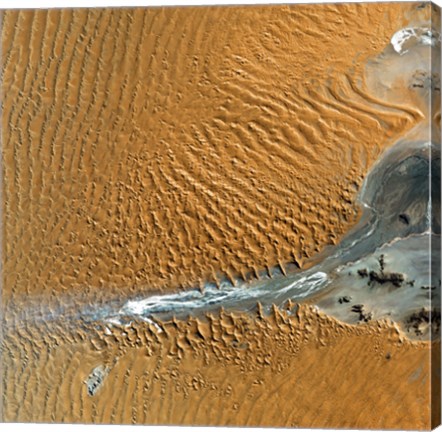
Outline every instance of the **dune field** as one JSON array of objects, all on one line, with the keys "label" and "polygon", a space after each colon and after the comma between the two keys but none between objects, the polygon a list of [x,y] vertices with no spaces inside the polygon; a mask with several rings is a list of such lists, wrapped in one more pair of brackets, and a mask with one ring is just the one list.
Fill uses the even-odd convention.
[{"label": "dune field", "polygon": [[349,428],[430,429],[440,422],[440,9],[428,2],[302,5],[1,10],[2,283],[1,288],[1,420],[8,422],[55,422]]}]

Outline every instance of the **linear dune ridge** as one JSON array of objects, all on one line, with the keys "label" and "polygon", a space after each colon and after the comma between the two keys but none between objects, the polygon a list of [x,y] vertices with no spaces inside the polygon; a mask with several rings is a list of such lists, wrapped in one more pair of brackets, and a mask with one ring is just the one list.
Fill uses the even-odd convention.
[{"label": "linear dune ridge", "polygon": [[377,320],[351,326],[323,313],[310,301],[272,308],[271,313],[222,310],[184,319],[134,319],[128,322],[107,322],[64,311],[102,308],[124,299],[183,291],[215,283],[255,280],[275,268],[303,270],[311,267],[320,253],[335,245],[359,222],[362,212],[356,200],[364,179],[381,154],[425,118],[422,108],[404,84],[405,102],[381,100],[370,91],[365,79],[367,62],[381,54],[396,31],[410,25],[411,19],[430,19],[431,3],[354,4],[322,5],[22,10],[1,10],[1,94],[2,194],[1,389],[0,419],[8,421],[256,426],[430,429],[440,419],[438,385],[440,341],[410,340],[393,320]]},{"label": "linear dune ridge", "polygon": [[357,221],[356,194],[366,171],[390,142],[414,124],[418,111],[388,108],[382,101],[379,111],[365,106],[368,96],[354,86],[366,58],[381,51],[403,19],[404,4],[369,7],[362,5],[306,7],[242,7],[4,11],[2,34],[5,261],[5,302],[13,295],[45,294],[50,297],[65,291],[142,290],[177,290],[224,277],[245,276],[279,264],[294,262],[299,266],[327,245],[333,244]]}]

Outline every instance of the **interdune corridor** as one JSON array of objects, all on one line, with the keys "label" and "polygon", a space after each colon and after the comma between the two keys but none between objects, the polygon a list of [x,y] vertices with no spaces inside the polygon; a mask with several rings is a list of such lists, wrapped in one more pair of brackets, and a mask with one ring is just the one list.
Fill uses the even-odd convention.
[{"label": "interdune corridor", "polygon": [[[432,338],[410,339],[398,323],[382,316],[369,322],[347,323],[317,308],[317,298],[260,309],[237,308],[170,318],[139,315],[115,321],[109,312],[132,300],[228,286],[241,290],[265,277],[284,277],[311,269],[361,223],[363,208],[357,200],[365,179],[384,153],[401,139],[431,140],[431,122],[440,127],[440,105],[428,106],[426,88],[415,76],[415,86],[402,79],[393,81],[396,56],[390,41],[398,30],[426,22],[440,27],[439,12],[431,3],[399,3],[255,6],[20,10],[0,10],[1,42],[2,264],[1,301],[1,417],[3,421],[69,422],[296,427],[427,429],[438,422],[437,364],[440,342]],[[429,92],[440,97],[440,76],[436,70]]]}]

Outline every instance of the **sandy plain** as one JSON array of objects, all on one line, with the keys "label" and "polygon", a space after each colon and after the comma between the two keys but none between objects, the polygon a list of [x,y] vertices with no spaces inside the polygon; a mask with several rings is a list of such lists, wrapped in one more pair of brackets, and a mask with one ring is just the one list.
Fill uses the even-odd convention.
[{"label": "sandy plain", "polygon": [[305,305],[291,316],[277,309],[271,317],[215,315],[208,320],[192,318],[153,326],[139,321],[123,327],[66,319],[58,312],[64,305],[103,305],[122,297],[203,287],[206,282],[252,278],[265,268],[307,267],[319,252],[336,243],[359,219],[356,195],[366,174],[383,151],[425,117],[416,94],[404,85],[404,100],[388,102],[374,97],[364,82],[367,60],[381,54],[396,31],[431,14],[429,2],[305,6],[2,11],[2,58],[3,254],[2,294],[3,330],[3,418],[8,421],[72,421],[76,422],[411,428],[427,430],[440,414],[430,411],[434,391],[431,387],[432,354],[430,342],[410,342],[390,321],[348,326]]},{"label": "sandy plain", "polygon": [[5,419],[38,422],[71,422],[292,427],[427,429],[437,422],[438,413],[433,412],[434,423],[430,422],[430,395],[437,398],[429,378],[438,379],[436,364],[440,359],[437,344],[431,355],[429,342],[411,342],[391,323],[374,322],[357,326],[340,323],[308,306],[291,305],[285,310],[277,310],[269,316],[222,312],[205,319],[193,319],[161,323],[159,329],[142,322],[133,322],[128,326],[112,326],[111,332],[103,325],[88,325],[81,321],[74,323],[48,323],[38,327],[28,326],[8,335],[5,341],[11,355],[4,358],[5,399]]}]

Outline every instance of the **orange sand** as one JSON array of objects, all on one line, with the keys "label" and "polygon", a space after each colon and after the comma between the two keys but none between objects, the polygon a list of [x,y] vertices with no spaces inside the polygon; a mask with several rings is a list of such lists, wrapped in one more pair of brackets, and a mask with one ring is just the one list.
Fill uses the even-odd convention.
[{"label": "orange sand", "polygon": [[[385,103],[370,96],[363,81],[366,61],[383,51],[393,33],[406,25],[417,3],[362,4],[300,6],[2,11],[2,44],[3,266],[2,307],[11,316],[28,313],[30,305],[53,310],[57,319],[57,304],[94,305],[96,301],[146,292],[183,289],[226,277],[253,276],[263,269],[294,263],[300,268],[327,246],[335,244],[359,220],[355,196],[367,171],[383,150],[423,117],[414,104]],[[427,429],[438,421],[440,409],[430,412],[438,398],[431,386],[430,354],[439,356],[429,343],[409,341],[388,322],[349,326],[317,313],[312,306],[304,306],[291,317],[280,311],[265,319],[246,314],[162,324],[162,334],[144,322],[122,327],[63,320],[17,321],[21,328],[5,327],[2,344],[3,420],[116,423],[181,424]],[[98,365],[107,374],[94,395],[88,396],[85,382]]]},{"label": "orange sand", "polygon": [[38,294],[53,296],[63,292],[82,292],[168,290],[197,286],[205,281],[251,274],[273,266],[294,262],[299,266],[326,246],[333,244],[357,221],[358,211],[354,203],[362,178],[383,149],[421,117],[413,107],[394,107],[381,102],[375,108],[370,97],[356,87],[367,58],[381,52],[395,30],[403,27],[407,10],[417,5],[403,4],[242,7],[4,11],[2,39],[3,96],[2,133],[4,166],[5,282],[4,298]]},{"label": "orange sand", "polygon": [[[286,311],[277,311],[267,319],[248,315],[223,313],[208,320],[194,320],[162,324],[163,333],[144,323],[134,323],[128,327],[113,326],[112,331],[81,326],[74,330],[65,325],[23,329],[7,339],[8,354],[5,363],[6,400],[5,419],[9,421],[123,423],[201,425],[232,425],[293,427],[429,429],[431,396],[430,365],[430,344],[421,342],[410,342],[391,324],[383,323],[355,326],[342,324],[317,312],[310,306],[304,306],[290,316]],[[85,382],[93,369],[100,365],[108,369],[107,376],[93,397],[88,394]],[[434,419],[440,414],[434,386],[433,393]],[[440,345],[436,344],[433,354],[440,354]]]}]

